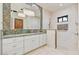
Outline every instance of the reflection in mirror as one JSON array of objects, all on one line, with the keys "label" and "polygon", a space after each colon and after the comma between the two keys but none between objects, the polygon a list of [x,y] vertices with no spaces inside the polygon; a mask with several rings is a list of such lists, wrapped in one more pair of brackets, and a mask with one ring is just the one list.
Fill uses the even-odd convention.
[{"label": "reflection in mirror", "polygon": [[[5,14],[7,14],[8,13],[9,14],[9,19],[7,18],[6,21],[3,21],[4,23],[6,23],[6,21],[8,22],[9,26],[5,24],[2,26],[7,27],[7,30],[5,28],[3,28],[5,30],[3,32],[4,35],[9,35],[9,34],[17,34],[17,33],[30,33],[30,32],[37,32],[37,31],[39,32],[41,28],[42,25],[41,25],[42,23],[41,23],[42,17],[41,17],[42,15],[41,14],[42,13],[42,8],[36,4],[34,3],[11,3],[10,5],[8,2],[7,4],[6,3],[4,3],[3,11],[4,10],[4,17],[5,17]],[[9,4],[8,9],[7,9],[7,7],[5,6]],[[7,10],[11,11],[9,13],[7,12]],[[4,10],[5,8],[6,10]],[[7,13],[5,13],[6,11]],[[5,5],[6,4],[6,5]],[[8,21],[7,20],[8,20]]]}]

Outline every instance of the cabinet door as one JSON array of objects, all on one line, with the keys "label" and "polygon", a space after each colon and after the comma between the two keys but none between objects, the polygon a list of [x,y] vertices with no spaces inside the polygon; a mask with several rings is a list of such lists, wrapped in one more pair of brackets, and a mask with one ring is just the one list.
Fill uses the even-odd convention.
[{"label": "cabinet door", "polygon": [[23,54],[23,41],[19,41],[15,43],[14,42],[14,46],[16,54]]},{"label": "cabinet door", "polygon": [[29,50],[33,50],[35,47],[35,37],[34,36],[30,36],[29,41],[28,39],[29,45]]},{"label": "cabinet door", "polygon": [[23,54],[23,37],[17,37],[15,38],[3,39],[3,54],[6,54],[9,55],[7,54],[12,55],[19,54]]},{"label": "cabinet door", "polygon": [[35,35],[33,36],[25,36],[24,39],[24,51],[27,52],[32,50],[38,47],[39,47],[39,35]]},{"label": "cabinet door", "polygon": [[47,34],[44,34],[44,38],[46,43],[47,43]]},{"label": "cabinet door", "polygon": [[16,37],[16,38],[13,42],[13,44],[14,42],[17,47],[18,48],[23,47],[23,37]]},{"label": "cabinet door", "polygon": [[44,45],[43,44],[43,37],[44,36],[40,35],[40,46]]},{"label": "cabinet door", "polygon": [[47,42],[47,35],[45,34],[43,34],[43,44],[46,44]]},{"label": "cabinet door", "polygon": [[13,52],[14,51],[12,41],[13,43],[13,39],[9,38],[10,39],[3,39],[3,41],[2,46],[3,44],[2,49],[3,49],[2,52],[4,54],[12,54]]},{"label": "cabinet door", "polygon": [[40,36],[40,46],[42,46],[42,45],[46,44],[46,35],[42,34]]},{"label": "cabinet door", "polygon": [[34,50],[34,36],[25,36],[24,39],[25,37],[24,42],[24,49],[25,53],[32,50],[33,48]]},{"label": "cabinet door", "polygon": [[3,51],[2,49],[3,55],[13,54],[14,49],[13,48],[13,44],[3,44]]},{"label": "cabinet door", "polygon": [[39,40],[40,35],[36,35],[35,38],[35,46],[37,49],[40,45],[40,38]]},{"label": "cabinet door", "polygon": [[16,37],[16,38],[13,42],[16,54],[23,54],[23,37]]},{"label": "cabinet door", "polygon": [[32,47],[34,49],[39,47],[39,35],[35,35],[32,40],[32,44],[33,42]]},{"label": "cabinet door", "polygon": [[24,36],[24,53],[28,52],[30,49],[29,47],[30,43],[30,37],[28,36]]}]

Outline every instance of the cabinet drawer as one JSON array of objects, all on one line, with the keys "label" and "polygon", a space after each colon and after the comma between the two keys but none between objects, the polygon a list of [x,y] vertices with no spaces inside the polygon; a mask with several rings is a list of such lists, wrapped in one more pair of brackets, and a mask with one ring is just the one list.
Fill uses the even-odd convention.
[{"label": "cabinet drawer", "polygon": [[20,41],[13,43],[13,46],[17,48],[23,47],[23,41]]},{"label": "cabinet drawer", "polygon": [[13,44],[5,44],[7,45],[3,44],[2,49],[3,47],[3,51],[12,51],[13,49]]},{"label": "cabinet drawer", "polygon": [[19,46],[19,47],[14,45],[10,46],[12,45],[7,46],[9,45],[5,46],[2,47],[4,47],[3,50],[3,54],[11,54],[9,55],[14,54],[24,53],[23,52],[23,46]]},{"label": "cabinet drawer", "polygon": [[7,43],[3,43],[3,49],[8,49],[14,47],[12,48],[16,47],[18,48],[19,47],[23,47],[23,41],[19,41],[17,42]]},{"label": "cabinet drawer", "polygon": [[2,53],[5,55],[8,54],[6,55],[10,54],[10,55],[16,52],[14,50],[13,48],[9,48],[7,49],[3,49]]},{"label": "cabinet drawer", "polygon": [[9,52],[7,51],[2,54],[4,55],[14,55],[17,54],[11,51]]},{"label": "cabinet drawer", "polygon": [[12,43],[14,39],[10,38],[8,39],[3,39],[2,43],[3,41],[3,44],[8,44]]},{"label": "cabinet drawer", "polygon": [[23,37],[17,37],[12,41],[14,42],[23,41]]},{"label": "cabinet drawer", "polygon": [[22,50],[23,52],[23,41],[17,41],[19,42],[14,42],[13,44],[13,42],[9,44],[10,43],[3,43],[3,54],[8,54],[6,55],[10,54],[10,55],[14,54],[18,54],[19,52],[16,51]]}]

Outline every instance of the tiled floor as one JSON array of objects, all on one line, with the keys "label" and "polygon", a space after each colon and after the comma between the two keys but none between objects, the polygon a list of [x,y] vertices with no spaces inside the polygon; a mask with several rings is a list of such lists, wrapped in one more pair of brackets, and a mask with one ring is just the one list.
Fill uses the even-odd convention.
[{"label": "tiled floor", "polygon": [[51,49],[46,46],[42,47],[34,51],[27,54],[28,55],[79,55],[79,51],[69,51],[56,49],[54,50]]}]

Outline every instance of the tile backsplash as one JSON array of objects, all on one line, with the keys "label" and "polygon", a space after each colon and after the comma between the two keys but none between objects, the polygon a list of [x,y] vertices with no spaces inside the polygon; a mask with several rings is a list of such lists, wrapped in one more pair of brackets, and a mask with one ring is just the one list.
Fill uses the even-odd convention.
[{"label": "tile backsplash", "polygon": [[31,33],[35,33],[42,32],[46,32],[46,30],[39,31],[41,30],[39,29],[18,29],[14,30],[9,30],[3,31],[3,35],[7,35],[18,34]]},{"label": "tile backsplash", "polygon": [[10,28],[10,17],[11,19],[10,11],[11,13],[10,3],[3,3],[3,29],[5,30],[9,30]]}]

